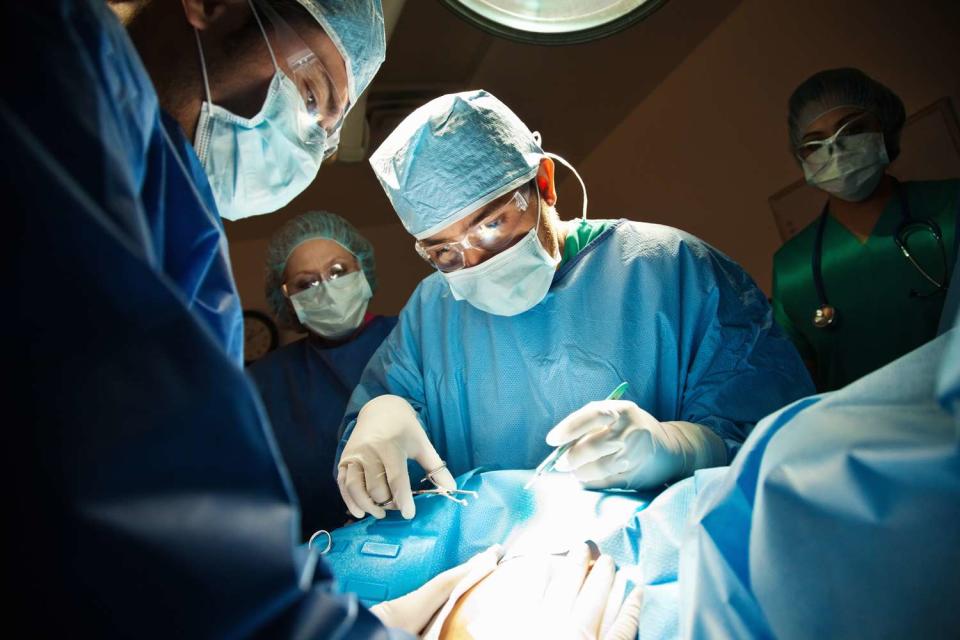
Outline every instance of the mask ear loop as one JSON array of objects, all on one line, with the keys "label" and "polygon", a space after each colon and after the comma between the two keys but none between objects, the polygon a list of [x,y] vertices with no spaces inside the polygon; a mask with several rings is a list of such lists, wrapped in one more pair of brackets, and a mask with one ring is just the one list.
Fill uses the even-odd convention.
[{"label": "mask ear loop", "polygon": [[206,100],[209,105],[213,105],[210,89],[208,75],[205,63],[205,58],[198,30],[194,27],[194,31],[199,53],[203,82],[206,96]]},{"label": "mask ear loop", "polygon": [[581,215],[582,220],[586,220],[588,203],[587,190],[584,182],[577,170],[567,161],[559,155],[549,152],[545,152],[545,155],[559,162],[572,172],[577,179],[581,187],[583,196],[582,212]]},{"label": "mask ear loop", "polygon": [[541,220],[542,213],[542,209],[541,198],[539,187],[535,184],[534,189],[536,191],[537,201],[537,212],[538,216],[537,221],[535,227],[537,235],[539,236],[539,224]]},{"label": "mask ear loop", "polygon": [[[588,199],[586,186],[582,178],[576,169],[567,161],[562,157],[554,153],[545,151],[544,155],[560,163],[572,172],[577,179],[581,187],[583,196],[583,200],[581,217],[582,221],[587,219],[587,215]],[[541,145],[542,135],[538,132],[533,132],[533,136],[538,146]]]},{"label": "mask ear loop", "polygon": [[275,71],[279,72],[280,70],[272,47],[261,19],[254,5],[253,0],[248,0],[248,3],[260,29],[271,57]]},{"label": "mask ear loop", "polygon": [[[212,106],[213,104],[210,88],[209,80],[205,62],[205,58],[198,29],[194,28],[195,38],[197,43],[201,66],[202,75],[207,103]],[[279,71],[279,67],[272,47],[260,17],[254,5],[253,0],[247,1],[256,20],[269,52],[275,71]]]}]

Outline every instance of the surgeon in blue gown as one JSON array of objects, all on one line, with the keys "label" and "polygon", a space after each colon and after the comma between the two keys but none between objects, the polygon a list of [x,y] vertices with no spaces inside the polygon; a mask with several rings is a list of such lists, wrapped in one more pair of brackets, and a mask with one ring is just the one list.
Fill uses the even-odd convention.
[{"label": "surgeon in blue gown", "polygon": [[[698,239],[674,228],[625,220],[587,220],[560,221],[555,209],[554,157],[507,106],[483,90],[439,97],[408,116],[374,153],[369,161],[420,254],[438,271],[421,282],[401,313],[399,324],[372,359],[347,409],[337,473],[342,496],[353,514],[381,516],[395,507],[407,518],[414,516],[406,459],[414,459],[437,484],[452,486],[453,476],[487,464],[516,469],[533,468],[555,447],[587,433],[559,462],[589,487],[647,489],[691,475],[696,469],[728,464],[758,418],[814,390],[794,347],[773,322],[767,299],[739,265]],[[624,380],[631,386],[622,400],[601,401]]]},{"label": "surgeon in blue gown", "polygon": [[319,529],[330,529],[342,525],[348,516],[331,471],[338,442],[337,432],[350,396],[370,358],[395,325],[396,317],[373,315],[366,310],[377,286],[377,271],[372,244],[345,219],[333,213],[317,211],[301,214],[284,224],[272,237],[267,250],[265,295],[280,326],[307,334],[302,338],[268,354],[247,369],[258,388],[300,504],[302,537],[306,540]]},{"label": "surgeon in blue gown", "polygon": [[[330,571],[320,562],[312,573],[296,545],[298,512],[257,394],[240,366],[240,315],[216,203],[206,174],[182,126],[163,110],[185,112],[180,103],[168,105],[171,78],[150,63],[165,46],[172,64],[197,91],[195,119],[203,92],[195,36],[185,17],[200,23],[211,64],[211,88],[248,82],[261,87],[261,102],[275,71],[249,4],[238,2],[143,2],[117,7],[134,9],[130,37],[105,3],[98,0],[42,0],[2,3],[4,88],[0,102],[0,134],[7,234],[4,364],[11,375],[4,389],[6,440],[4,444],[6,624],[34,636],[137,637],[408,637],[386,628],[352,596],[334,594]],[[352,102],[369,82],[385,55],[380,2],[304,0],[288,18],[305,40],[327,35],[352,76],[347,91]],[[232,73],[215,54],[229,37],[238,48]],[[252,58],[261,55],[267,59],[265,75]],[[257,121],[268,129],[278,123],[268,118]]]}]

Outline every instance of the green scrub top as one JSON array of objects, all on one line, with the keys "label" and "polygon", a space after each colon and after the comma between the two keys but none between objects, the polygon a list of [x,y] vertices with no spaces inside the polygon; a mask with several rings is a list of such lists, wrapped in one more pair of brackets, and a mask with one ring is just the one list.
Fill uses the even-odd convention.
[{"label": "green scrub top", "polygon": [[[838,312],[834,326],[819,330],[812,323],[813,314],[820,305],[813,278],[812,257],[817,234],[817,219],[780,248],[774,257],[773,304],[775,318],[791,338],[806,361],[812,364],[815,380],[820,391],[840,388],[935,338],[945,299],[943,291],[928,297],[911,296],[911,289],[925,294],[936,290],[901,253],[893,238],[903,215],[900,200],[894,195],[880,216],[865,244],[832,216],[828,215],[823,238],[821,273],[827,300]],[[933,219],[941,229],[948,273],[956,259],[958,212],[960,208],[960,180],[901,183],[912,219]],[[907,245],[916,260],[932,276],[941,281],[945,276],[941,251],[931,233],[922,228],[910,235]]]},{"label": "green scrub top", "polygon": [[570,223],[565,241],[563,254],[558,268],[578,254],[578,253],[607,229],[614,224],[614,220],[589,220],[580,219]]}]

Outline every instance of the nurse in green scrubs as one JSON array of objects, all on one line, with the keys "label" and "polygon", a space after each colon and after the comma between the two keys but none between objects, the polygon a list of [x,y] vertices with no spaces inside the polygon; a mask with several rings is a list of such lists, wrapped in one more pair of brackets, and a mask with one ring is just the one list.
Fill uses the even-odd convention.
[{"label": "nurse in green scrubs", "polygon": [[957,251],[958,211],[960,207],[960,179],[901,183],[885,171],[899,153],[899,137],[905,118],[904,104],[896,94],[856,69],[832,69],[815,74],[796,89],[789,101],[789,124],[792,148],[808,183],[824,192],[826,200],[820,216],[783,246],[774,256],[773,307],[776,319],[796,344],[821,391],[837,389],[871,372],[935,337]]}]

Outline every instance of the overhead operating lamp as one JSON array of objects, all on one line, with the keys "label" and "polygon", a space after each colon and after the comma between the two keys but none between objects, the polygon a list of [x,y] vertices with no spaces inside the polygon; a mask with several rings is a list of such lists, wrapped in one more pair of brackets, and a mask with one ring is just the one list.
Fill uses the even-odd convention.
[{"label": "overhead operating lamp", "polygon": [[611,35],[629,27],[644,19],[664,4],[666,0],[442,0],[443,4],[463,19],[492,34],[521,42],[536,44],[574,44],[587,42]]}]

